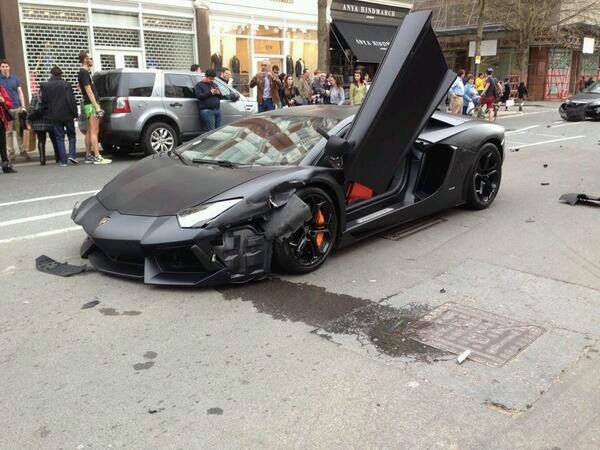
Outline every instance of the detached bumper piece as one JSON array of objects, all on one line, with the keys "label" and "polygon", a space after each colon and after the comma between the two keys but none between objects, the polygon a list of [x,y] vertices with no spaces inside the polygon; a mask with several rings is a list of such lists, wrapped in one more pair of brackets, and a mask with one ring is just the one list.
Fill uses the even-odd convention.
[{"label": "detached bumper piece", "polygon": [[559,108],[559,113],[561,117],[565,120],[570,121],[580,121],[584,120],[588,117],[594,119],[600,118],[600,106],[593,106],[588,103],[563,103]]},{"label": "detached bumper piece", "polygon": [[142,280],[148,284],[167,285],[207,286],[228,283],[241,283],[264,277],[270,271],[271,251],[272,245],[251,227],[247,227],[228,231],[219,237],[175,246],[142,247],[139,243],[113,240],[109,242],[88,237],[84,242],[81,249],[81,256],[88,258],[91,264],[96,270],[113,275]]}]

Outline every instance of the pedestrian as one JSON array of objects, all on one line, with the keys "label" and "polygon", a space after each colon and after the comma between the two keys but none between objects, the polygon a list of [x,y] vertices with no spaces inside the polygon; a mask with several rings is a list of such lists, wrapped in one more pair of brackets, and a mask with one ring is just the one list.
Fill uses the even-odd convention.
[{"label": "pedestrian", "polygon": [[192,64],[190,68],[190,71],[196,73],[201,73],[202,71],[199,65],[197,64]]},{"label": "pedestrian", "polygon": [[488,117],[488,121],[492,122],[495,117],[494,105],[496,101],[497,93],[497,80],[493,76],[493,70],[491,67],[486,70],[486,83],[483,91],[481,97],[481,103],[487,107]]},{"label": "pedestrian", "polygon": [[469,74],[466,78],[467,82],[464,86],[465,92],[463,98],[463,109],[462,113],[465,115],[470,115],[473,110],[479,103],[479,95],[476,89],[475,84],[475,80],[473,75]]},{"label": "pedestrian", "polygon": [[222,67],[220,72],[219,79],[224,82],[227,86],[232,87],[233,82],[232,77],[232,75],[231,70],[225,67]]},{"label": "pedestrian", "polygon": [[213,69],[207,69],[203,79],[195,85],[195,93],[198,103],[199,114],[205,130],[209,131],[220,127],[221,121],[220,100],[222,96],[217,84],[214,82],[216,75],[216,71]]},{"label": "pedestrian", "polygon": [[586,81],[585,86],[586,89],[590,87],[594,82],[594,78],[590,76],[588,80]]},{"label": "pedestrian", "polygon": [[261,72],[254,76],[250,82],[250,88],[257,87],[258,113],[275,109],[275,104],[279,102],[279,90],[281,86],[281,80],[272,72],[269,60],[264,60],[261,64]]},{"label": "pedestrian", "polygon": [[11,117],[9,112],[13,105],[12,100],[8,92],[1,83],[0,85],[0,155],[3,173],[17,173],[17,171],[11,167],[12,165],[7,154],[6,132],[11,126]]},{"label": "pedestrian", "polygon": [[528,95],[528,91],[526,86],[524,82],[522,81],[521,81],[518,86],[517,90],[519,102],[519,111],[522,111],[523,103],[524,105],[524,100]]},{"label": "pedestrian", "polygon": [[329,79],[330,87],[327,93],[330,103],[336,105],[344,105],[346,100],[344,88],[342,85],[342,79],[340,75],[334,75],[332,74]]},{"label": "pedestrian", "polygon": [[[99,141],[98,141],[100,122],[104,114],[98,102],[99,96],[94,82],[90,73],[93,66],[93,59],[90,53],[82,50],[79,54],[79,59],[81,66],[78,75],[78,83],[82,96],[82,116],[87,122],[87,127],[85,137],[86,156],[84,162],[87,164],[110,164],[112,160],[104,158],[99,154]],[[59,137],[55,135],[58,144],[60,146]]]},{"label": "pedestrian", "polygon": [[[78,164],[76,152],[76,134],[74,120],[77,116],[77,104],[71,84],[62,79],[63,71],[58,66],[54,66],[51,70],[51,76],[49,80],[43,87],[43,93],[42,100],[46,110],[46,115],[52,126],[52,131],[56,139],[58,149],[60,164],[63,168],[67,166],[67,161],[73,164]],[[69,148],[68,161],[65,146],[65,132],[68,138]]]},{"label": "pedestrian", "polygon": [[486,74],[484,73],[479,73],[475,81],[475,86],[477,91],[480,96],[483,91],[485,87],[486,78]]},{"label": "pedestrian", "polygon": [[503,87],[502,95],[500,99],[501,102],[505,104],[505,110],[508,110],[508,106],[506,104],[510,97],[511,90],[510,85],[510,80],[507,76],[504,80]]},{"label": "pedestrian", "polygon": [[578,83],[578,90],[579,92],[583,92],[584,91],[586,87],[586,82],[584,74],[583,76],[582,74]]},{"label": "pedestrian", "polygon": [[463,99],[465,92],[465,88],[462,79],[465,73],[462,69],[458,71],[457,76],[454,82],[450,88],[448,92],[449,96],[449,101],[450,111],[452,114],[461,115],[463,107]]},{"label": "pedestrian", "polygon": [[41,84],[32,94],[28,109],[26,122],[28,130],[35,133],[37,139],[37,143],[39,155],[39,161],[41,165],[46,165],[46,156],[45,149],[47,132],[51,129],[52,124],[47,116],[47,108],[46,108],[42,98],[44,86],[46,84]]},{"label": "pedestrian", "polygon": [[299,90],[296,86],[293,85],[293,75],[287,75],[284,81],[282,102],[288,107],[298,106],[300,104],[299,97],[301,97]]},{"label": "pedestrian", "polygon": [[350,104],[353,106],[361,105],[365,99],[367,90],[366,85],[364,81],[362,71],[355,71],[354,75],[354,79],[350,85],[350,90],[349,94],[350,98]]},{"label": "pedestrian", "polygon": [[311,89],[309,81],[310,77],[310,71],[306,68],[303,73],[302,77],[299,81],[299,85],[298,88],[301,96],[308,102],[312,96]]},{"label": "pedestrian", "polygon": [[[277,65],[273,65],[272,68],[273,75],[277,77],[281,82],[278,89],[277,90],[277,96],[278,100],[276,103],[274,99],[275,106],[277,109],[281,109],[283,105],[282,102],[282,97],[281,92],[283,87],[283,83],[281,75],[279,66]],[[275,98],[275,96],[272,97]]]},{"label": "pedestrian", "polygon": [[327,74],[324,72],[319,72],[318,76],[314,78],[313,83],[311,87],[312,92],[312,96],[315,103],[328,103],[328,98],[326,92],[330,86],[327,80]]},{"label": "pedestrian", "polygon": [[12,119],[9,127],[6,132],[6,143],[10,160],[14,162],[16,155],[13,136],[15,133],[20,154],[29,162],[30,157],[27,150],[32,150],[36,143],[31,138],[29,143],[30,149],[26,148],[23,144],[23,136],[20,131],[22,126],[19,114],[25,111],[25,102],[23,92],[19,78],[10,73],[10,62],[4,58],[0,62],[0,83],[7,92],[11,100],[13,106],[10,110],[9,114]]}]

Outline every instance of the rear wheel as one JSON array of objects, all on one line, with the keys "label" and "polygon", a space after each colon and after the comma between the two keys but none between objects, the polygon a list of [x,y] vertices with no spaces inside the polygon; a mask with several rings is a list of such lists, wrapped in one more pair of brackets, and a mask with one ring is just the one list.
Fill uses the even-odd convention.
[{"label": "rear wheel", "polygon": [[281,271],[294,274],[303,274],[316,270],[326,259],[334,248],[337,238],[337,212],[331,197],[320,188],[312,187],[298,191],[298,195],[311,209],[312,217],[303,226],[281,242],[276,241],[274,245],[274,262]]},{"label": "rear wheel", "polygon": [[501,180],[502,160],[500,152],[497,146],[491,143],[486,143],[480,148],[475,157],[474,163],[467,178],[467,198],[466,207],[478,210],[487,208],[494,200],[499,190]]},{"label": "rear wheel", "polygon": [[142,146],[145,154],[148,155],[174,149],[177,145],[177,134],[171,125],[161,122],[157,122],[149,125],[144,131],[142,139]]}]

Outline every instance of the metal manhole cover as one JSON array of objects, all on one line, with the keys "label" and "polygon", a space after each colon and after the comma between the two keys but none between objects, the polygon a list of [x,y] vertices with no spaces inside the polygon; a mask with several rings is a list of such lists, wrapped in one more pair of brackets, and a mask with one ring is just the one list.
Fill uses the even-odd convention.
[{"label": "metal manhole cover", "polygon": [[474,361],[496,367],[501,366],[531,344],[546,331],[543,327],[528,324],[481,310],[451,302],[448,302],[436,308],[429,313],[412,323],[404,330],[403,334],[421,343],[456,354],[460,354],[466,350],[472,350],[468,358]]},{"label": "metal manhole cover", "polygon": [[409,223],[385,233],[382,233],[380,236],[386,239],[397,241],[403,238],[438,224],[446,221],[446,219],[437,217],[429,217],[424,219],[412,222]]}]

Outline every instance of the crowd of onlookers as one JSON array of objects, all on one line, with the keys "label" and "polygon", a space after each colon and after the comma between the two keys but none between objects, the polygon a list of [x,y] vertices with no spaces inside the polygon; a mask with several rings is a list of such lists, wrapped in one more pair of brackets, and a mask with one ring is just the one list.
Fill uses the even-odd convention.
[{"label": "crowd of onlookers", "polygon": [[[502,80],[495,78],[493,68],[490,67],[484,72],[479,73],[476,78],[472,73],[467,73],[462,69],[458,71],[456,79],[448,91],[449,105],[449,110],[452,114],[463,115],[472,115],[476,112],[486,115],[490,122],[495,120],[499,104],[503,104],[506,106],[511,94],[511,86],[509,77]],[[525,83],[521,81],[517,87],[517,97],[521,105],[529,93]]]},{"label": "crowd of onlookers", "polygon": [[[261,71],[252,78],[249,83],[250,88],[256,87],[256,95],[258,106],[258,112],[262,112],[285,107],[291,107],[309,104],[359,105],[363,102],[370,83],[370,76],[359,71],[355,72],[347,95],[341,76],[316,70],[312,73],[306,68],[301,77],[281,72],[279,66],[271,64],[269,60],[263,60],[261,64]],[[207,69],[204,73],[204,77],[196,84],[195,89],[201,119],[205,129],[209,130],[219,127],[221,121],[220,100],[223,96],[215,82],[217,76],[228,85],[232,85],[231,72],[228,68],[222,67],[218,73],[212,69]],[[190,69],[193,72],[202,72],[198,64],[193,64]]]},{"label": "crowd of onlookers", "polygon": [[[56,162],[62,167],[79,163],[77,158],[75,120],[78,116],[78,106],[72,86],[62,78],[64,72],[56,65],[50,71],[51,77],[36,86],[32,86],[32,95],[27,109],[21,82],[18,77],[11,73],[9,61],[2,59],[0,65],[0,155],[2,162],[2,172],[7,173],[17,173],[12,164],[16,157],[14,142],[15,135],[20,154],[26,160],[30,160],[29,152],[35,148],[36,142],[41,164],[46,165],[46,139],[48,135],[52,145]],[[93,60],[89,52],[83,51],[78,55],[81,66],[78,75],[78,83],[82,94],[81,113],[79,117],[80,125],[86,128],[85,141],[86,154],[83,161],[87,164],[107,164],[112,161],[100,156],[98,137],[100,120],[104,113],[99,103],[99,97],[91,75]],[[68,153],[65,145],[65,136],[68,142]]]}]

